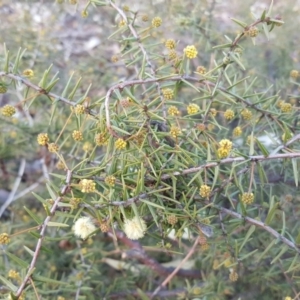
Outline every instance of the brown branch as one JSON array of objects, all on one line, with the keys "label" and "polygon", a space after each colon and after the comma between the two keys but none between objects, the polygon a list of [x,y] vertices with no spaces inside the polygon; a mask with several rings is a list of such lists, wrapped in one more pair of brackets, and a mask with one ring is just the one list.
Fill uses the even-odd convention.
[{"label": "brown branch", "polygon": [[[151,258],[146,254],[144,249],[139,242],[133,241],[126,237],[126,235],[120,231],[116,230],[113,232],[109,232],[108,234],[113,240],[116,237],[124,244],[131,248],[131,251],[126,252],[126,258],[132,258],[136,259],[150,268],[161,276],[167,276],[173,274],[172,277],[176,275],[181,277],[198,279],[202,278],[201,272],[194,270],[188,270],[180,269],[181,265],[175,269],[171,267],[168,268],[164,267],[158,262],[155,259]],[[183,260],[185,261],[191,256],[189,255],[187,259]]]},{"label": "brown branch", "polygon": [[186,256],[178,265],[170,275],[161,283],[153,293],[150,298],[151,299],[163,288],[169,283],[172,279],[179,271],[182,265],[192,256],[195,251],[198,244],[199,244],[200,234],[196,239],[192,247]]},{"label": "brown branch", "polygon": [[50,215],[46,217],[41,227],[40,233],[40,237],[37,242],[33,257],[27,272],[16,294],[16,297],[19,298],[26,285],[30,282],[30,279],[34,271],[35,267],[35,265],[37,261],[45,234],[48,224],[51,220],[54,215],[59,203],[62,199],[63,196],[68,193],[70,186],[72,176],[72,172],[68,169],[66,176],[66,183],[62,188],[60,192],[60,196],[57,197],[54,202],[50,211]]}]

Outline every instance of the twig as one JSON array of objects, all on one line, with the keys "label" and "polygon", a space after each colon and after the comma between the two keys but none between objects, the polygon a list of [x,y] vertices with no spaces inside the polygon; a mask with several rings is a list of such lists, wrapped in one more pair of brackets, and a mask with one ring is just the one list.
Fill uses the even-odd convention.
[{"label": "twig", "polygon": [[186,256],[174,270],[157,288],[153,293],[150,298],[151,299],[163,288],[168,284],[177,273],[187,260],[192,256],[195,251],[197,246],[199,243],[200,236],[198,236],[195,241],[192,247]]},{"label": "twig", "polygon": [[59,203],[64,195],[69,191],[70,183],[71,185],[72,172],[68,169],[66,176],[66,183],[62,188],[60,192],[60,196],[56,198],[50,211],[50,215],[46,217],[41,227],[40,234],[39,232],[40,237],[37,242],[33,257],[32,259],[26,275],[25,276],[16,294],[16,297],[19,298],[21,294],[33,273],[35,268],[35,265],[37,261],[42,244],[48,224],[51,220],[54,215]]}]

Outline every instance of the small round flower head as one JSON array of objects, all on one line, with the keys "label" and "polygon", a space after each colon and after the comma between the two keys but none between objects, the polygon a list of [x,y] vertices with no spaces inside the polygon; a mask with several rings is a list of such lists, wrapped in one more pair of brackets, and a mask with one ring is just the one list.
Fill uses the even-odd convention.
[{"label": "small round flower head", "polygon": [[233,269],[231,270],[230,271],[229,277],[230,281],[234,282],[238,280],[238,273]]},{"label": "small round flower head", "polygon": [[99,226],[102,233],[103,232],[104,233],[109,231],[110,227],[108,223],[109,222],[103,221],[105,222],[101,222]]},{"label": "small round flower head", "polygon": [[115,142],[115,146],[117,150],[122,150],[126,148],[127,142],[122,139],[123,138],[118,138]]},{"label": "small round flower head", "polygon": [[77,4],[77,0],[69,0],[69,3],[72,5],[76,5]]},{"label": "small round flower head", "polygon": [[231,61],[230,57],[227,56],[223,58],[223,63],[224,65],[228,65]]},{"label": "small round flower head", "polygon": [[201,197],[206,198],[208,198],[211,192],[211,187],[207,185],[201,185],[199,192]]},{"label": "small round flower head", "polygon": [[170,131],[170,133],[173,138],[177,138],[181,133],[181,132],[180,128],[179,128],[175,126],[171,126]]},{"label": "small round flower head", "polygon": [[88,16],[88,11],[87,10],[83,10],[81,13],[82,18],[87,18]]},{"label": "small round flower head", "polygon": [[154,17],[152,20],[152,26],[156,28],[161,26],[162,24],[162,19],[159,17]]},{"label": "small round flower head", "polygon": [[299,77],[299,71],[296,70],[292,70],[290,73],[290,77],[291,77],[295,79]]},{"label": "small round flower head", "polygon": [[7,92],[7,86],[3,83],[0,82],[0,94],[3,94]]},{"label": "small round flower head", "polygon": [[168,56],[170,60],[174,60],[178,58],[176,50],[173,50],[173,49],[169,51]]},{"label": "small round flower head", "polygon": [[8,105],[6,105],[2,107],[1,110],[1,114],[4,116],[9,117],[13,116],[16,112],[16,110],[14,106]]},{"label": "small round flower head", "polygon": [[211,116],[216,117],[217,113],[217,110],[215,108],[211,108],[209,112]]},{"label": "small round flower head", "polygon": [[184,47],[184,52],[185,56],[189,59],[193,59],[197,57],[198,52],[194,45],[191,45],[187,46],[185,49]]},{"label": "small round flower head", "polygon": [[23,76],[29,77],[33,77],[34,75],[34,71],[31,69],[27,69],[23,71]]},{"label": "small round flower head", "polygon": [[224,116],[226,120],[232,120],[234,117],[234,111],[230,109],[228,109],[224,112]]},{"label": "small round flower head", "polygon": [[49,138],[47,133],[40,133],[37,138],[37,141],[39,145],[44,146],[48,144],[49,142]]},{"label": "small round flower head", "polygon": [[133,103],[133,100],[129,97],[127,97],[121,100],[120,101],[121,106],[125,108],[126,108],[130,107]]},{"label": "small round flower head", "polygon": [[53,143],[49,143],[51,144],[48,144],[48,148],[49,152],[54,153],[58,152],[59,148],[57,144]]},{"label": "small round flower head", "polygon": [[283,299],[285,300],[294,300],[289,296],[288,296]]},{"label": "small round flower head", "polygon": [[76,130],[74,130],[72,134],[73,139],[76,141],[81,141],[83,140],[83,136],[81,132],[82,131]]},{"label": "small round flower head", "polygon": [[201,130],[201,132],[206,130],[206,125],[204,123],[200,123],[199,124],[198,123],[196,127],[200,132]]},{"label": "small round flower head", "polygon": [[190,104],[189,104],[187,108],[187,111],[189,115],[196,114],[198,112],[199,112],[200,109],[198,105],[196,104],[192,104],[194,103]]},{"label": "small round flower head", "polygon": [[90,234],[96,230],[96,227],[90,217],[82,217],[78,219],[77,219],[73,227],[73,229],[74,235],[83,239],[86,239]]},{"label": "small round flower head", "polygon": [[19,272],[18,272],[14,270],[10,270],[8,273],[8,277],[16,280],[20,280],[21,278]]},{"label": "small round flower head", "polygon": [[210,131],[213,131],[215,129],[215,125],[210,123],[210,124],[207,125],[207,129]]},{"label": "small round flower head", "polygon": [[77,209],[81,201],[81,198],[71,198],[69,202],[72,207],[72,209]]},{"label": "small round flower head", "polygon": [[207,244],[207,238],[203,235],[202,234],[199,238],[199,243],[200,245],[204,245]]},{"label": "small round flower head", "polygon": [[82,148],[84,152],[89,152],[93,149],[93,145],[89,142],[85,142]]},{"label": "small round flower head", "polygon": [[149,18],[147,14],[143,14],[145,15],[142,15],[142,21],[145,22],[149,21]]},{"label": "small round flower head", "polygon": [[168,216],[167,219],[168,224],[172,225],[172,226],[176,224],[178,221],[178,219],[176,215],[172,214]]},{"label": "small round flower head", "polygon": [[144,237],[147,227],[145,221],[142,219],[136,216],[132,219],[126,219],[124,223],[124,231],[127,237],[132,240],[136,240],[141,238]]},{"label": "small round flower head", "polygon": [[74,107],[74,111],[76,115],[84,114],[85,110],[85,109],[84,105],[80,104],[78,104]]},{"label": "small round flower head", "polygon": [[104,133],[99,133],[95,135],[95,142],[97,145],[98,146],[106,145],[108,140],[108,138],[106,134]]},{"label": "small round flower head", "polygon": [[252,193],[243,193],[241,197],[241,200],[245,205],[252,204],[254,200],[254,194]]},{"label": "small round flower head", "polygon": [[106,177],[104,181],[105,181],[106,184],[110,186],[114,186],[116,181],[116,178],[114,176],[110,175]]},{"label": "small round flower head", "polygon": [[130,10],[130,9],[128,5],[124,5],[123,8],[124,11],[127,12]]},{"label": "small round flower head", "polygon": [[248,120],[248,121],[252,119],[252,113],[251,111],[247,109],[243,109],[241,113],[242,117],[246,120]]},{"label": "small round flower head", "polygon": [[170,50],[175,49],[176,43],[174,39],[168,39],[167,41],[166,39],[165,46],[166,48]]},{"label": "small round flower head", "polygon": [[280,107],[281,111],[285,113],[290,113],[292,110],[292,105],[290,103],[284,102],[280,105]]},{"label": "small round flower head", "polygon": [[219,145],[218,154],[219,158],[225,158],[229,155],[232,148],[232,142],[230,140],[226,139],[222,139],[219,143]]},{"label": "small round flower head", "polygon": [[192,289],[192,293],[195,295],[200,295],[202,293],[202,289],[199,287],[195,287]]},{"label": "small round flower head", "polygon": [[126,21],[123,19],[119,21],[118,27],[124,27],[126,25]]},{"label": "small round flower head", "polygon": [[111,58],[111,62],[115,63],[119,61],[119,56],[117,55],[113,55]]},{"label": "small round flower head", "polygon": [[0,234],[0,245],[5,245],[9,243],[10,241],[9,235],[7,233],[4,233]]},{"label": "small round flower head", "polygon": [[178,116],[179,114],[179,109],[178,111],[177,107],[173,106],[170,106],[168,110],[168,114],[171,116]]},{"label": "small round flower head", "polygon": [[61,160],[57,162],[56,167],[57,169],[61,170],[65,169],[65,165]]},{"label": "small round flower head", "polygon": [[90,193],[95,191],[96,189],[96,183],[92,180],[86,179],[82,179],[79,184],[79,186],[81,190],[82,193]]},{"label": "small round flower head", "polygon": [[257,36],[259,32],[258,28],[254,26],[250,27],[246,32],[245,30],[245,35],[252,37],[252,38]]},{"label": "small round flower head", "polygon": [[236,126],[238,127],[234,128],[233,132],[233,136],[236,137],[240,136],[242,134],[242,130],[240,126]]},{"label": "small round flower head", "polygon": [[204,74],[207,72],[206,68],[203,66],[198,66],[196,70],[196,72],[197,72],[203,75]]},{"label": "small round flower head", "polygon": [[164,88],[166,89],[162,89],[162,92],[163,96],[166,100],[170,100],[174,98],[174,92],[173,90],[169,88]]}]

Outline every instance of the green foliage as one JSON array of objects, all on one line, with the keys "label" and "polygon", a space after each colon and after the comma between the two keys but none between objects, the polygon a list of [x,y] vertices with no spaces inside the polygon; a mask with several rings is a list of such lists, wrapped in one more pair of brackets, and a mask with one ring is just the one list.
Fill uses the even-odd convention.
[{"label": "green foliage", "polygon": [[253,5],[249,16],[251,1],[235,2],[227,10],[217,1],[169,1],[130,7],[117,4],[113,1],[59,1],[47,3],[41,12],[39,4],[6,4],[9,10],[1,37],[0,76],[1,107],[0,158],[2,177],[0,188],[6,197],[0,203],[1,228],[0,237],[1,251],[0,278],[3,294],[14,299],[235,299],[282,299],[289,296],[297,300],[299,274],[299,213],[297,209],[299,176],[299,73],[295,58],[298,53],[296,14],[292,8],[271,3],[267,8]]}]

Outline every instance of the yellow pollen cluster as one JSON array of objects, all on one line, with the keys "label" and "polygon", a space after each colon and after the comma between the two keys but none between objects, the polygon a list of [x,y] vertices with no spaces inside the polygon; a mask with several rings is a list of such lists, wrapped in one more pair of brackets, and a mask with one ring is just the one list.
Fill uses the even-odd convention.
[{"label": "yellow pollen cluster", "polygon": [[83,137],[81,131],[75,130],[74,130],[72,134],[73,139],[76,141],[82,141],[83,139]]},{"label": "yellow pollen cluster", "polygon": [[236,137],[240,136],[242,134],[242,130],[240,126],[236,126],[238,127],[234,128],[233,132],[233,136]]},{"label": "yellow pollen cluster", "polygon": [[37,138],[37,141],[39,145],[44,146],[48,144],[49,140],[48,134],[46,133],[40,133]]},{"label": "yellow pollen cluster", "polygon": [[173,106],[170,106],[168,110],[168,114],[172,116],[178,116],[179,114],[179,109],[178,111],[177,107]]},{"label": "yellow pollen cluster", "polygon": [[77,115],[83,114],[85,111],[85,109],[83,105],[79,104],[75,106],[74,111]]},{"label": "yellow pollen cluster", "polygon": [[172,89],[168,88],[164,89],[162,89],[162,92],[163,96],[166,100],[170,100],[174,98],[174,93]]},{"label": "yellow pollen cluster", "polygon": [[198,52],[194,45],[191,45],[187,46],[185,49],[184,47],[184,52],[185,56],[189,59],[193,59],[197,57]]},{"label": "yellow pollen cluster", "polygon": [[252,116],[252,112],[251,111],[247,109],[243,109],[241,113],[242,117],[246,120],[251,120]]},{"label": "yellow pollen cluster", "polygon": [[252,193],[243,193],[241,197],[241,200],[244,204],[249,205],[247,204],[252,204],[254,200],[254,194]]},{"label": "yellow pollen cluster", "polygon": [[0,245],[4,245],[9,243],[10,241],[9,235],[7,233],[4,233],[0,234]]},{"label": "yellow pollen cluster", "polygon": [[23,75],[27,77],[33,77],[34,75],[34,73],[32,69],[27,69],[23,71]]},{"label": "yellow pollen cluster", "polygon": [[117,55],[113,55],[111,58],[111,62],[115,63],[119,61],[119,56]]},{"label": "yellow pollen cluster", "polygon": [[124,27],[126,25],[126,21],[123,19],[121,20],[120,21],[118,25],[118,27]]},{"label": "yellow pollen cluster", "polygon": [[159,17],[154,17],[152,20],[152,26],[156,28],[161,26],[162,24],[162,19]]},{"label": "yellow pollen cluster", "polygon": [[93,149],[93,145],[89,142],[85,142],[82,148],[84,150],[82,151],[89,152]]},{"label": "yellow pollen cluster", "polygon": [[50,143],[49,145],[48,143],[48,148],[49,152],[54,153],[56,153],[59,149],[58,145],[54,143]]},{"label": "yellow pollen cluster", "polygon": [[174,39],[168,39],[165,43],[165,47],[170,50],[175,49],[176,43]]},{"label": "yellow pollen cluster", "polygon": [[208,198],[211,192],[211,187],[207,185],[201,185],[199,192],[201,197],[206,198]]},{"label": "yellow pollen cluster", "polygon": [[1,110],[1,114],[4,116],[9,117],[13,116],[16,112],[16,110],[14,106],[8,105],[6,105],[2,107]]},{"label": "yellow pollen cluster", "polygon": [[122,138],[118,138],[115,142],[115,145],[116,149],[121,150],[125,148],[126,148],[127,143]]},{"label": "yellow pollen cluster", "polygon": [[222,139],[219,143],[219,145],[218,154],[219,158],[225,158],[229,155],[232,148],[232,142],[230,140],[226,139]]},{"label": "yellow pollen cluster", "polygon": [[256,37],[258,35],[259,31],[257,27],[253,26],[251,27],[246,31],[245,30],[245,35],[252,37]]},{"label": "yellow pollen cluster", "polygon": [[69,204],[70,202],[70,204],[72,207],[72,209],[77,209],[79,205],[79,204],[81,201],[81,199],[79,198],[71,198]]},{"label": "yellow pollen cluster", "polygon": [[290,113],[292,110],[292,105],[290,103],[284,102],[282,104],[281,102],[280,108],[282,112],[286,113]]},{"label": "yellow pollen cluster", "polygon": [[175,126],[171,126],[170,133],[173,138],[177,138],[179,134],[180,135],[181,134],[181,130],[177,127]]},{"label": "yellow pollen cluster", "polygon": [[95,135],[95,143],[98,145],[96,146],[101,146],[107,144],[108,137],[107,136],[105,133],[99,133]]},{"label": "yellow pollen cluster", "polygon": [[16,280],[20,280],[21,278],[19,272],[18,272],[14,270],[10,270],[8,273],[8,277]]},{"label": "yellow pollen cluster", "polygon": [[116,178],[114,176],[110,175],[106,177],[104,181],[105,181],[106,184],[110,186],[114,186],[116,181]]},{"label": "yellow pollen cluster", "polygon": [[187,108],[187,111],[189,115],[195,114],[195,113],[199,112],[200,109],[198,105],[196,104],[189,104]]},{"label": "yellow pollen cluster", "polygon": [[169,215],[167,218],[167,220],[168,224],[172,225],[172,226],[176,224],[178,221],[178,217],[177,219],[176,215],[172,214],[173,215]]},{"label": "yellow pollen cluster", "polygon": [[177,52],[174,50],[170,50],[168,54],[169,59],[173,60],[176,59],[177,59]]},{"label": "yellow pollen cluster", "polygon": [[234,111],[230,109],[228,109],[224,112],[224,116],[226,120],[232,120],[234,117]]},{"label": "yellow pollen cluster", "polygon": [[79,184],[79,186],[81,190],[82,193],[90,193],[95,191],[96,187],[96,183],[92,180],[86,179],[82,179]]},{"label": "yellow pollen cluster", "polygon": [[0,94],[3,94],[7,92],[7,87],[4,83],[0,83]]},{"label": "yellow pollen cluster", "polygon": [[295,80],[298,76],[299,78],[299,71],[295,70],[292,70],[290,73],[290,77],[294,78]]}]

